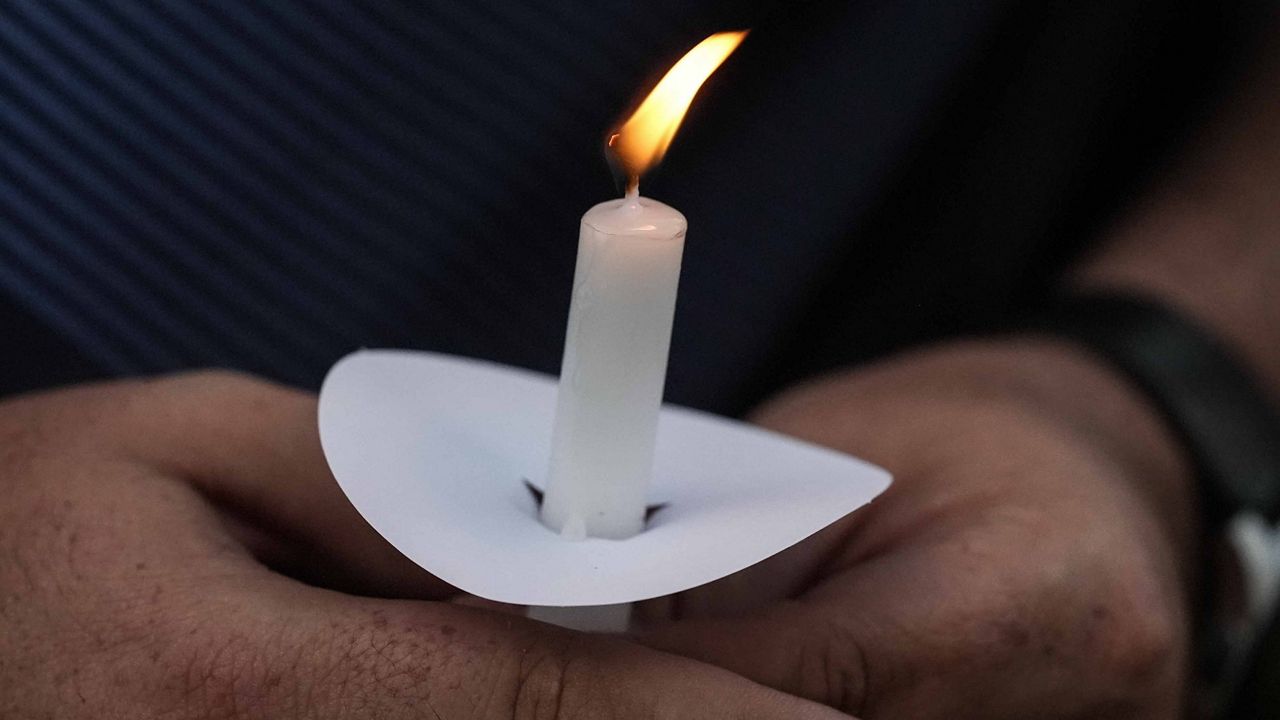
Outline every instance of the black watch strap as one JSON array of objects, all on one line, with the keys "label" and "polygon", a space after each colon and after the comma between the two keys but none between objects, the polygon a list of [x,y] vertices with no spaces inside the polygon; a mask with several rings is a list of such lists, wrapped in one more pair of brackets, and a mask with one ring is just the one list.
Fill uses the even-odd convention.
[{"label": "black watch strap", "polygon": [[1176,312],[1159,303],[1135,296],[1114,294],[1095,294],[1067,297],[1052,305],[1036,324],[1036,328],[1072,340],[1101,355],[1131,379],[1157,407],[1183,443],[1195,468],[1209,520],[1216,523],[1241,511],[1254,511],[1274,523],[1280,516],[1280,415],[1268,402],[1256,381],[1216,338]]}]

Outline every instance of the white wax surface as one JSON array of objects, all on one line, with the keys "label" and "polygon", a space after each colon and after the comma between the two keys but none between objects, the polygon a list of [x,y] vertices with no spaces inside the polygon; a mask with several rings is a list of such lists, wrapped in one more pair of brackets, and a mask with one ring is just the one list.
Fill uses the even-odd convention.
[{"label": "white wax surface", "polygon": [[620,539],[629,537],[643,530],[647,490],[651,474],[659,409],[661,404],[687,220],[678,211],[649,198],[625,198],[597,204],[583,216],[552,442],[546,494],[541,515],[544,523],[571,539],[590,537]]}]

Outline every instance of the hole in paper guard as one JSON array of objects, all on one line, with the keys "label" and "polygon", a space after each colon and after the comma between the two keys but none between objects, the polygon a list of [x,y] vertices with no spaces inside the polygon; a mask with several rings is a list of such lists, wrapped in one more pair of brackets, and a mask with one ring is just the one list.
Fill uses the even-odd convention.
[{"label": "hole in paper guard", "polygon": [[[535,502],[535,507],[540,509],[544,498],[544,492],[538,488],[526,477],[521,480]],[[646,506],[645,517],[646,525],[657,512],[667,507],[670,503],[659,503]]]}]

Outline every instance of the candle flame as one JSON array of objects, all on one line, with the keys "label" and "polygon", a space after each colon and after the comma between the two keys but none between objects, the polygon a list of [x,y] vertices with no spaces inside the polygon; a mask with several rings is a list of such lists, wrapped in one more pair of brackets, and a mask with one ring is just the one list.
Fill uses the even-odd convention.
[{"label": "candle flame", "polygon": [[731,31],[713,34],[688,51],[662,78],[629,118],[609,137],[608,145],[616,156],[628,178],[628,194],[634,193],[640,176],[660,161],[671,142],[693,99],[705,81],[739,45],[748,31]]}]

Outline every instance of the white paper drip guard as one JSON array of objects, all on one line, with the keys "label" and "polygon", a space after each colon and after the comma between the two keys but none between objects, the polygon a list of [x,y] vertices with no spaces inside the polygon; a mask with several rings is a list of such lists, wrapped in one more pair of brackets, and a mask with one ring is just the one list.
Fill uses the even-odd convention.
[{"label": "white paper drip guard", "polygon": [[888,487],[891,477],[885,470],[843,454],[722,417],[665,405],[660,418],[650,503],[663,505],[640,534],[625,540],[567,540],[542,525],[525,479],[542,488],[556,398],[555,377],[486,362],[425,352],[379,350],[355,352],[338,362],[325,378],[319,400],[319,431],[324,452],[337,482],[363,517],[399,551],[432,574],[467,593],[505,603],[562,607],[626,603],[675,593],[719,579],[782,551],[867,503]]}]

